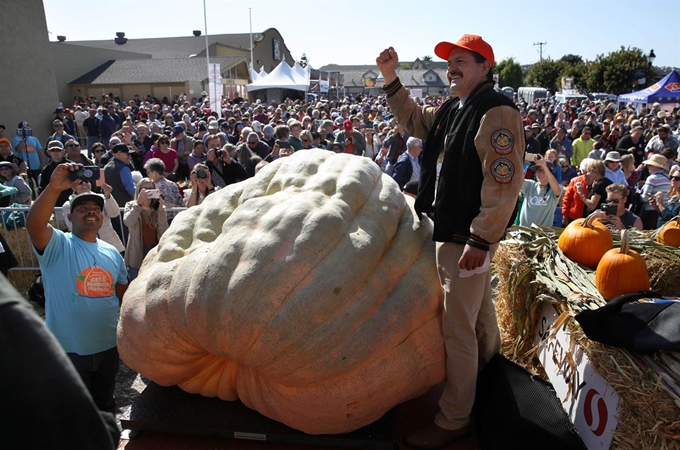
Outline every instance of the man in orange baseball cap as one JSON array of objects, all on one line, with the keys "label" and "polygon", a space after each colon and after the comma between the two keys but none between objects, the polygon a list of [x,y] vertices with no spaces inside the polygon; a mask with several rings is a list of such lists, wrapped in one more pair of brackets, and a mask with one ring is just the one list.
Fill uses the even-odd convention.
[{"label": "man in orange baseball cap", "polygon": [[465,34],[456,43],[441,42],[435,46],[435,55],[448,61],[447,76],[452,96],[440,106],[419,106],[402,85],[397,74],[398,56],[392,47],[383,50],[375,60],[384,78],[388,104],[399,122],[410,135],[425,140],[415,212],[419,215],[426,214],[433,218],[436,259],[443,292],[442,334],[446,352],[446,385],[439,402],[440,410],[431,424],[407,434],[406,441],[413,446],[423,448],[437,448],[471,433],[470,415],[475,398],[477,374],[500,349],[500,334],[491,297],[489,264],[507,227],[513,223],[519,191],[523,184],[522,172],[525,137],[521,116],[516,106],[504,95],[495,91],[492,70],[495,60],[493,48],[478,35]]}]

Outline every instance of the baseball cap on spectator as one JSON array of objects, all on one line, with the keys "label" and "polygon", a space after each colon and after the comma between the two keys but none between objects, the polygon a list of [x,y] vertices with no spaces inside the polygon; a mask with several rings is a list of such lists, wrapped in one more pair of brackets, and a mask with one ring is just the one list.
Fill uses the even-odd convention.
[{"label": "baseball cap on spectator", "polygon": [[129,149],[127,145],[123,143],[120,143],[115,145],[111,148],[111,152],[114,153],[129,153]]},{"label": "baseball cap on spectator", "polygon": [[464,34],[456,43],[452,43],[444,41],[436,45],[434,51],[437,56],[447,61],[451,52],[455,48],[462,48],[466,50],[478,53],[483,57],[493,66],[495,62],[494,52],[491,46],[483,40],[481,36],[470,34]]},{"label": "baseball cap on spectator", "polygon": [[77,205],[83,202],[88,201],[93,201],[97,203],[101,209],[103,209],[105,200],[102,195],[91,192],[84,192],[77,195],[70,201],[71,210],[74,210]]},{"label": "baseball cap on spectator", "polygon": [[343,127],[345,131],[352,131],[353,127],[352,122],[350,119],[343,121]]},{"label": "baseball cap on spectator", "polygon": [[57,149],[64,150],[64,146],[61,141],[53,140],[48,143],[48,150]]},{"label": "baseball cap on spectator", "polygon": [[262,131],[262,126],[261,122],[257,121],[253,121],[251,125],[252,125],[253,130],[258,133]]},{"label": "baseball cap on spectator", "polygon": [[17,127],[19,129],[26,128],[30,128],[29,123],[24,121],[25,122],[19,122],[19,123]]},{"label": "baseball cap on spectator", "polygon": [[54,112],[55,114],[65,112],[64,108],[62,107],[57,107]]},{"label": "baseball cap on spectator", "polygon": [[526,125],[525,127],[524,125],[524,130],[527,131],[532,131],[532,126],[528,125]]},{"label": "baseball cap on spectator", "polygon": [[264,136],[269,137],[273,136],[275,135],[274,128],[270,125],[265,125],[263,128],[263,130]]},{"label": "baseball cap on spectator", "polygon": [[173,127],[172,136],[173,137],[175,137],[184,132],[184,128],[178,125],[177,125]]},{"label": "baseball cap on spectator", "polygon": [[208,125],[208,130],[217,130],[219,127],[219,125],[217,121],[211,121]]},{"label": "baseball cap on spectator", "polygon": [[669,125],[667,124],[663,124],[658,128],[661,129],[671,132],[670,131],[671,129]]},{"label": "baseball cap on spectator", "polygon": [[533,123],[531,126],[532,129],[540,129],[542,128],[540,124],[538,123]]},{"label": "baseball cap on spectator", "polygon": [[11,142],[6,138],[1,138],[0,140],[0,144],[4,143],[11,146]]},{"label": "baseball cap on spectator", "polygon": [[342,117],[337,117],[336,119],[335,117],[334,125],[339,126],[341,126],[343,124],[344,120]]}]

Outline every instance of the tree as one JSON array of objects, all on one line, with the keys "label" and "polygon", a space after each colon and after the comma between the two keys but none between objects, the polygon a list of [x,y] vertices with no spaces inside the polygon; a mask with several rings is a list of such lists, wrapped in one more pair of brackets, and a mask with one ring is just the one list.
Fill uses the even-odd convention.
[{"label": "tree", "polygon": [[525,81],[528,86],[543,87],[556,93],[561,85],[561,78],[565,65],[565,63],[561,61],[554,61],[551,59],[546,59],[531,66],[525,77]]},{"label": "tree", "polygon": [[619,50],[610,53],[606,56],[602,55],[598,55],[588,71],[587,78],[588,89],[593,92],[604,92],[616,94],[620,94],[630,92],[637,78],[636,72],[643,74],[648,78],[652,76],[653,73],[647,62],[646,57],[641,49],[637,48],[624,48],[622,45]]},{"label": "tree", "polygon": [[427,55],[424,56],[420,58],[424,63],[428,63],[432,61],[433,58],[431,56]]},{"label": "tree", "polygon": [[306,68],[308,64],[308,60],[306,55],[304,52],[298,62],[303,68]]},{"label": "tree", "polygon": [[412,67],[412,63],[410,62],[399,62],[399,69],[402,70],[410,70]]},{"label": "tree", "polygon": [[515,61],[512,57],[505,59],[498,63],[492,71],[499,74],[499,86],[509,86],[516,90],[521,86],[522,86],[524,74],[521,65]]},{"label": "tree", "polygon": [[567,54],[562,57],[559,61],[561,61],[572,66],[576,66],[584,62],[580,55]]}]

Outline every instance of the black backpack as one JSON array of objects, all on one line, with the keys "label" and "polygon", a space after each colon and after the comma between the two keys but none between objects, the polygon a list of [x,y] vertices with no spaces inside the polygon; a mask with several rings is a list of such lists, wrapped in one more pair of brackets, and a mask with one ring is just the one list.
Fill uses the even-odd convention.
[{"label": "black backpack", "polygon": [[34,280],[28,290],[28,295],[30,301],[34,302],[43,308],[45,307],[45,301],[44,288],[42,280],[42,275],[43,274],[39,273],[34,276]]}]

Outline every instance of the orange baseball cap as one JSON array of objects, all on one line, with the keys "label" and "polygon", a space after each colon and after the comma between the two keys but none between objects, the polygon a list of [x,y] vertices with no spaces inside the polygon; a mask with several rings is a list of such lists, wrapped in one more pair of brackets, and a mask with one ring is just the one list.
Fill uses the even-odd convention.
[{"label": "orange baseball cap", "polygon": [[436,45],[434,51],[437,56],[447,61],[451,52],[455,48],[461,48],[478,53],[490,62],[491,66],[493,66],[495,62],[494,52],[491,46],[483,40],[481,36],[469,34],[464,34],[456,43],[452,43],[444,41]]}]

